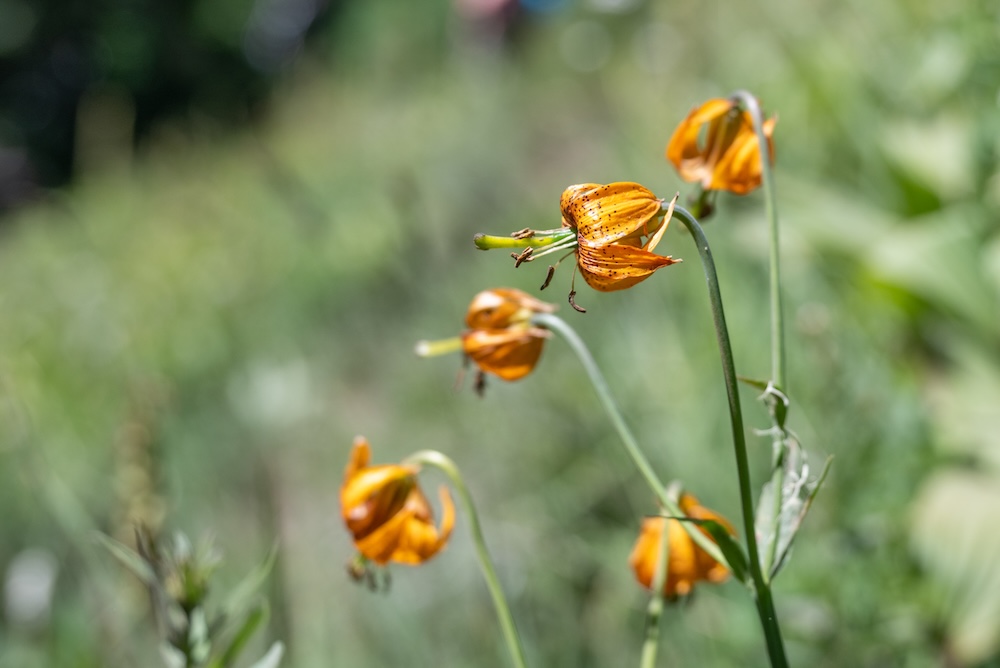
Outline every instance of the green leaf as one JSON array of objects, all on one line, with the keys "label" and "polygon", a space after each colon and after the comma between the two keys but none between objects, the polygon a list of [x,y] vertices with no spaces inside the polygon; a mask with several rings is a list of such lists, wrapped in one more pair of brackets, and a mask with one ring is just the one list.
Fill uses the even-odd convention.
[{"label": "green leaf", "polygon": [[138,554],[122,543],[100,532],[95,532],[95,538],[103,546],[127,568],[131,571],[145,584],[151,587],[156,586],[158,579],[152,566]]},{"label": "green leaf", "polygon": [[210,668],[229,668],[261,625],[265,623],[269,616],[269,606],[265,600],[259,604],[248,614],[221,656],[216,659],[210,664]]},{"label": "green leaf", "polygon": [[759,380],[743,376],[737,376],[738,380],[758,390],[763,392],[767,390],[768,386],[768,381]]},{"label": "green leaf", "polygon": [[278,547],[276,543],[264,561],[233,588],[221,607],[221,614],[227,618],[239,617],[243,611],[250,606],[253,596],[265,581],[273,567],[277,557]]},{"label": "green leaf", "polygon": [[[757,507],[755,529],[759,538],[760,548],[761,568],[772,580],[783,567],[790,553],[793,541],[830,468],[832,457],[827,459],[820,474],[816,479],[810,480],[808,464],[804,463],[799,467],[799,458],[789,451],[785,464],[773,473],[772,478],[763,488]],[[775,486],[781,481],[781,492],[780,507],[776,513]]]},{"label": "green leaf", "polygon": [[253,664],[250,668],[277,668],[279,665],[284,652],[284,644],[280,641],[276,641],[262,658]]},{"label": "green leaf", "polygon": [[749,582],[748,560],[741,545],[729,532],[725,526],[715,520],[699,519],[687,517],[670,517],[683,522],[690,522],[698,525],[706,530],[719,547],[727,563],[726,564],[734,577],[745,584]]},{"label": "green leaf", "polygon": [[790,403],[788,397],[780,387],[776,385],[771,381],[764,381],[741,376],[737,376],[738,380],[762,392],[762,394],[758,399],[764,402],[778,427],[783,428],[785,424]]}]

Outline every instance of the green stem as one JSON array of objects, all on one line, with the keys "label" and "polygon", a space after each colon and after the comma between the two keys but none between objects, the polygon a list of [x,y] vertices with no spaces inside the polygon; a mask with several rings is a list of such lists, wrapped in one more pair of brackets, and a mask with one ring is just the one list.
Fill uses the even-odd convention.
[{"label": "green stem", "polygon": [[652,596],[647,608],[646,627],[646,637],[643,645],[639,668],[654,668],[657,654],[660,634],[660,622],[664,605],[664,588],[668,575],[669,547],[669,524],[670,520],[664,520],[664,529],[661,534],[658,558],[652,582]]},{"label": "green stem", "polygon": [[783,314],[780,286],[779,243],[779,231],[776,194],[768,142],[763,127],[763,117],[757,98],[747,91],[741,90],[734,93],[733,97],[740,100],[752,119],[760,150],[763,185],[765,196],[766,213],[769,223],[770,259],[770,280],[772,367],[771,381],[783,392],[787,393],[785,373],[785,356]]},{"label": "green stem", "polygon": [[[555,315],[541,313],[532,317],[533,323],[557,332],[564,338],[577,355],[589,376],[600,401],[619,436],[624,447],[659,502],[672,515],[679,517],[686,516],[667,491],[638,445],[637,441],[625,421],[600,370],[582,339],[565,321]],[[713,558],[721,563],[727,563],[717,545],[698,529],[684,522],[685,529],[696,543],[701,547]]]},{"label": "green stem", "polygon": [[706,237],[698,221],[685,209],[679,206],[674,208],[674,215],[687,227],[695,241],[702,262],[710,299],[711,308],[723,370],[727,394],[737,467],[744,532],[747,540],[749,566],[759,615],[763,628],[772,666],[776,668],[787,668],[787,662],[768,581],[763,577],[755,531],[754,510],[748,457],[734,361],[713,257]]},{"label": "green stem", "polygon": [[[739,90],[732,96],[740,101],[751,117],[759,145],[766,210],[769,228],[769,285],[771,316],[771,354],[772,362],[771,381],[786,397],[788,391],[785,373],[785,360],[783,310],[780,286],[780,275],[779,230],[775,184],[766,135],[763,127],[764,119],[757,98],[746,90]],[[770,578],[770,571],[776,559],[781,527],[780,518],[783,497],[785,432],[783,423],[773,416],[774,433],[775,471],[773,487],[775,496],[772,537],[765,563],[765,577]]]},{"label": "green stem", "polygon": [[525,668],[526,664],[523,649],[513,619],[485,541],[478,516],[470,494],[458,469],[454,462],[442,453],[431,450],[422,450],[408,457],[405,463],[420,463],[437,468],[447,476],[458,494],[459,499],[467,516],[480,565],[495,607],[503,634],[514,664],[518,668]]}]

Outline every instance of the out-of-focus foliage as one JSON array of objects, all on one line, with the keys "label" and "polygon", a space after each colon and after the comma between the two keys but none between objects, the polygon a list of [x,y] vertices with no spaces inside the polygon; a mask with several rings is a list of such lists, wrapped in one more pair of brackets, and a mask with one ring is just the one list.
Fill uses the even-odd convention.
[{"label": "out-of-focus foliage", "polygon": [[173,0],[169,2],[112,0],[98,4],[77,0],[1,0],[0,5],[0,212],[30,197],[40,187],[63,185],[74,174],[91,169],[95,143],[112,140],[128,145],[145,139],[165,119],[188,116],[208,129],[234,121],[246,121],[281,71],[292,64],[302,49],[308,33],[334,14],[335,0]]},{"label": "out-of-focus foliage", "polygon": [[[667,137],[693,104],[738,87],[752,89],[779,119],[775,138],[790,346],[790,425],[819,466],[828,453],[835,461],[778,582],[775,595],[794,666],[995,666],[1000,659],[998,520],[1000,335],[1000,116],[997,112],[999,7],[983,0],[783,3],[593,1],[584,4],[524,2],[520,16],[495,20],[439,2],[384,1],[348,3],[323,48],[300,59],[272,99],[267,120],[209,142],[174,125],[131,168],[86,173],[76,186],[6,221],[0,252],[0,565],[4,577],[0,667],[148,665],[156,650],[141,592],[88,538],[95,527],[126,539],[134,519],[218,534],[230,583],[279,540],[267,639],[286,642],[290,666],[505,665],[504,650],[461,516],[448,549],[419,570],[397,568],[387,597],[355,586],[342,570],[352,551],[338,518],[337,489],[354,434],[370,436],[389,461],[428,446],[448,452],[468,476],[533,666],[621,666],[637,662],[645,599],[625,564],[642,515],[656,510],[617,442],[571,352],[553,340],[533,375],[515,384],[492,383],[484,399],[451,390],[458,359],[417,360],[412,342],[454,334],[474,293],[503,284],[535,293],[545,269],[474,250],[472,234],[558,226],[558,196],[569,183],[636,180],[666,198],[684,187],[662,156]],[[593,349],[653,463],[728,517],[739,513],[721,379],[701,273],[688,235],[672,228],[662,251],[687,260],[624,294],[579,293],[588,315],[563,311]],[[718,262],[739,373],[756,379],[767,374],[766,237],[762,198],[723,198],[707,230]],[[765,657],[754,614],[738,584],[702,589],[689,604],[666,611],[661,653],[663,665],[742,666]],[[745,389],[750,424],[766,427],[767,413]],[[763,484],[770,443],[758,439],[756,485]]]}]

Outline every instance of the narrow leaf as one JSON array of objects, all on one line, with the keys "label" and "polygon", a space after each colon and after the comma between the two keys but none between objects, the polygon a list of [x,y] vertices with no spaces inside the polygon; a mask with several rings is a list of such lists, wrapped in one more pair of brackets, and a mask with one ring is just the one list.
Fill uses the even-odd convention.
[{"label": "narrow leaf", "polygon": [[737,580],[745,583],[749,582],[748,560],[740,544],[721,523],[714,520],[698,519],[687,517],[671,517],[683,522],[691,522],[704,528],[718,545],[726,561],[726,565]]},{"label": "narrow leaf", "polygon": [[261,602],[246,617],[221,656],[212,662],[211,668],[229,668],[235,661],[240,653],[261,625],[265,623],[269,616],[269,608],[266,602]]},{"label": "narrow leaf", "polygon": [[743,376],[737,376],[738,380],[754,388],[763,392],[767,390],[768,386],[768,381],[764,381]]},{"label": "narrow leaf", "polygon": [[240,583],[235,586],[221,607],[221,614],[226,618],[238,617],[242,611],[249,606],[255,593],[265,581],[273,567],[277,557],[278,546],[274,545],[266,559],[245,577]]},{"label": "narrow leaf", "polygon": [[156,585],[157,577],[151,565],[139,555],[122,543],[100,532],[95,532],[95,539],[103,546],[127,568],[131,571],[145,584],[151,587]]}]

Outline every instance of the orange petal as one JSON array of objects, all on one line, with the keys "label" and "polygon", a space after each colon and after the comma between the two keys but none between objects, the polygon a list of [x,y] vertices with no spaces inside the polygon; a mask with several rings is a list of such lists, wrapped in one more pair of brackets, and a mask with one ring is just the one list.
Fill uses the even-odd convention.
[{"label": "orange petal", "polygon": [[680,194],[675,194],[674,198],[670,201],[667,212],[659,228],[647,242],[643,248],[645,250],[651,252],[656,248],[663,236],[672,218],[676,202]]},{"label": "orange petal", "polygon": [[359,435],[355,437],[349,461],[344,473],[344,479],[345,481],[352,477],[356,472],[366,467],[370,461],[371,455],[370,445],[365,437]]},{"label": "orange petal", "polygon": [[619,182],[579,191],[572,196],[563,214],[577,230],[580,244],[604,245],[629,236],[640,230],[645,231],[646,224],[660,213],[660,200],[650,191],[639,184],[630,182]]},{"label": "orange petal", "polygon": [[711,165],[706,164],[703,148],[699,146],[699,137],[703,125],[723,116],[733,108],[734,104],[731,99],[715,98],[707,101],[699,107],[692,110],[689,114],[677,127],[666,148],[666,157],[676,168],[683,179],[689,182],[704,182],[711,177]]},{"label": "orange petal", "polygon": [[533,370],[542,352],[544,341],[549,335],[548,331],[534,328],[515,330],[473,330],[463,335],[463,351],[484,371],[492,373],[507,381],[512,381],[523,377]]},{"label": "orange petal", "polygon": [[572,185],[565,189],[561,196],[560,204],[563,220],[563,226],[567,227],[571,227],[568,214],[567,213],[571,202],[574,197],[580,193],[600,187],[600,184],[590,183]]},{"label": "orange petal", "polygon": [[478,293],[474,298],[467,312],[466,321],[468,327],[474,329],[501,329],[526,322],[533,313],[554,312],[555,306],[537,299],[522,291],[510,288],[496,288]]},{"label": "orange petal", "polygon": [[[455,511],[452,499],[446,487],[442,486],[439,490],[439,495],[442,507],[442,520],[440,529],[436,529],[432,523],[429,511],[425,519],[417,519],[417,513],[406,525],[400,536],[399,541],[391,556],[392,560],[400,563],[413,564],[418,564],[428,560],[440,551],[446,544],[451,534],[454,525]],[[427,504],[425,498],[422,503]]]},{"label": "orange petal", "polygon": [[[762,168],[759,144],[749,114],[746,114],[746,122],[740,132],[715,168],[710,188],[728,190],[739,195],[746,194],[761,185]],[[771,139],[776,119],[772,118],[765,121],[763,128],[768,141],[769,158],[773,161],[773,143]]]},{"label": "orange petal", "polygon": [[410,513],[404,510],[397,513],[390,519],[368,535],[354,541],[356,549],[364,556],[380,565],[388,563],[399,544],[404,531],[408,525],[413,519]]},{"label": "orange petal", "polygon": [[661,256],[644,249],[614,244],[597,248],[582,245],[578,247],[578,263],[582,274],[588,285],[597,290],[605,292],[625,289],[631,287],[647,278],[659,268],[678,262],[669,256]]}]

